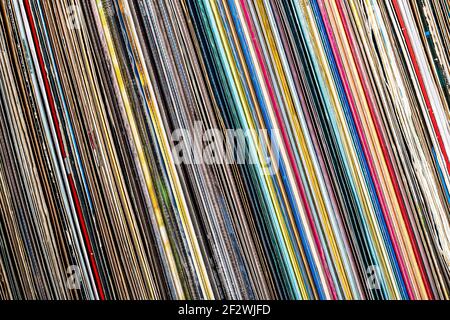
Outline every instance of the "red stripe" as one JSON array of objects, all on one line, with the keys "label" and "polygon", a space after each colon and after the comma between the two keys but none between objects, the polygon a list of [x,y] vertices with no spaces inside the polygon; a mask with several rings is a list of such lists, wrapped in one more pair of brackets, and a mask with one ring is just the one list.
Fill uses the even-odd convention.
[{"label": "red stripe", "polygon": [[436,118],[434,114],[428,94],[426,90],[425,85],[414,51],[409,34],[402,16],[400,8],[397,0],[393,0],[393,5],[404,37],[417,78],[427,107],[428,113],[432,122],[433,128],[435,132],[438,142],[446,164],[448,173],[450,174],[450,163],[443,141],[442,137],[440,133]]},{"label": "red stripe", "polygon": [[[67,157],[61,133],[54,100],[52,95],[44,62],[38,39],[38,38],[30,5],[28,0],[24,0],[24,3],[29,22],[38,59],[43,78],[45,88],[57,137],[60,150],[63,160]],[[92,269],[95,279],[100,299],[105,300],[104,294],[92,248],[92,246],[87,231],[86,225],[75,186],[72,175],[67,173],[68,180],[78,217],[81,227],[85,243],[87,248]]]},{"label": "red stripe", "polygon": [[362,84],[365,97],[368,103],[371,117],[376,129],[376,134],[382,148],[384,159],[387,165],[390,177],[393,183],[395,194],[400,207],[403,219],[406,224],[408,235],[411,240],[415,259],[419,267],[421,276],[424,282],[426,288],[428,299],[433,296],[429,282],[425,272],[423,262],[420,256],[415,235],[414,235],[410,221],[407,215],[406,207],[400,191],[399,184],[391,161],[386,143],[380,128],[381,126],[374,111],[374,103],[371,96],[369,94],[369,89],[367,86],[363,76],[363,72],[354,45],[354,40],[350,33],[347,20],[344,14],[342,7],[341,0],[337,2],[337,6],[351,50],[353,57],[355,57],[355,64],[357,68],[359,79]]},{"label": "red stripe", "polygon": [[364,130],[350,86],[347,75],[345,71],[337,43],[329,19],[324,0],[319,0],[319,8],[321,12],[327,33],[331,43],[332,51],[335,57],[337,66],[348,101],[350,109],[362,147],[364,156],[365,156],[369,170],[381,208],[386,224],[393,248],[397,258],[402,276],[404,280],[408,296],[414,298],[414,294],[405,264],[399,248],[398,244],[395,240],[393,228],[387,205],[376,170],[374,166],[374,162]]},{"label": "red stripe", "polygon": [[276,100],[274,91],[273,90],[260,48],[257,41],[257,37],[253,29],[253,24],[247,9],[247,5],[244,0],[239,0],[242,7],[244,16],[248,26],[250,34],[257,56],[269,94],[270,99],[275,113],[276,119],[280,128],[283,140],[288,156],[290,165],[293,170],[296,183],[299,189],[300,197],[305,210],[308,221],[322,265],[330,292],[333,300],[337,300],[337,294],[325,255],[314,221],[311,208],[309,206],[304,186],[301,180],[300,174],[295,159],[283,121],[280,109]]}]

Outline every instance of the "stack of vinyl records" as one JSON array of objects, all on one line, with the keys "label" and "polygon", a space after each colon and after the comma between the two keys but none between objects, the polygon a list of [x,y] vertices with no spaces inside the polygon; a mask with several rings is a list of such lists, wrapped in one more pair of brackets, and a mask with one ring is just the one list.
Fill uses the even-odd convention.
[{"label": "stack of vinyl records", "polygon": [[0,0],[0,299],[450,299],[450,1],[443,0],[81,0]]}]

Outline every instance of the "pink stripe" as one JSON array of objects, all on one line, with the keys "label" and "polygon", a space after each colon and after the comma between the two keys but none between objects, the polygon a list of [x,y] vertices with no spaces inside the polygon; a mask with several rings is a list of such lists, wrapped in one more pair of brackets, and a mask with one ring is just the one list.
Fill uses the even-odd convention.
[{"label": "pink stripe", "polygon": [[[364,153],[368,162],[369,170],[374,182],[375,188],[381,204],[382,210],[385,217],[388,230],[392,239],[394,233],[384,195],[383,195],[373,162],[373,160],[369,150],[368,145],[357,110],[342,63],[329,20],[324,5],[323,0],[318,1],[320,9],[331,45],[332,49],[344,87],[344,89],[349,100],[350,107],[362,145]],[[395,252],[399,260],[400,269],[404,279],[409,296],[414,299],[414,292],[413,292],[409,277],[407,275],[407,271],[398,246],[397,241],[392,241]]]},{"label": "pink stripe", "polygon": [[330,272],[327,265],[325,255],[323,251],[315,225],[313,220],[312,213],[307,201],[306,195],[295,160],[283,122],[275,96],[263,59],[257,39],[253,29],[253,23],[249,16],[247,9],[247,5],[244,0],[239,0],[244,13],[245,18],[258,59],[258,61],[262,70],[265,82],[269,91],[270,99],[273,105],[277,120],[281,130],[284,143],[287,149],[289,160],[295,176],[296,182],[299,188],[301,199],[306,211],[309,222],[313,235],[315,243],[319,252],[322,265],[324,268],[329,288],[330,287],[333,299],[337,300],[337,296]]},{"label": "pink stripe", "polygon": [[[371,117],[376,127],[377,136],[382,148],[385,161],[387,164],[388,170],[393,183],[396,196],[399,203],[402,216],[407,228],[408,235],[411,241],[415,258],[420,270],[420,273],[426,289],[428,297],[432,297],[433,294],[427,277],[417,244],[416,240],[407,211],[400,189],[399,183],[392,164],[387,145],[382,132],[381,126],[374,110],[374,104],[372,92],[368,87],[366,83],[366,75],[360,64],[360,57],[357,53],[354,44],[355,40],[349,30],[348,21],[345,21],[348,23],[343,23],[347,38],[350,43],[353,56],[356,56],[357,63],[356,64],[360,80],[363,86],[365,96],[370,108]],[[343,0],[338,0],[337,5],[341,17],[346,18],[344,11],[341,4]]]}]

